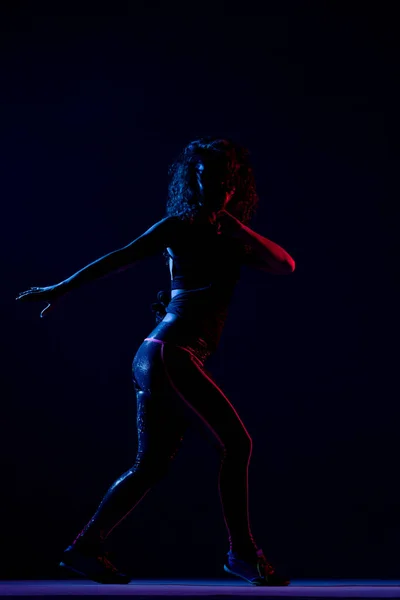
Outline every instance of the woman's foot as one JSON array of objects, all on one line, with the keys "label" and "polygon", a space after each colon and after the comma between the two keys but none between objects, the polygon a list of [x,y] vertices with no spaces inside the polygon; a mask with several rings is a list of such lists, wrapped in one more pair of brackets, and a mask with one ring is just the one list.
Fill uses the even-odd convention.
[{"label": "woman's foot", "polygon": [[226,563],[224,566],[224,571],[241,578],[256,586],[286,586],[290,584],[289,580],[281,575],[277,574],[273,567],[267,561],[261,549],[258,549],[254,557],[244,557],[235,552],[228,551]]},{"label": "woman's foot", "polygon": [[62,560],[59,564],[60,567],[66,568],[96,582],[106,584],[128,584],[131,579],[128,575],[122,573],[112,564],[108,558],[107,553],[102,550],[101,546],[85,546],[77,544],[72,544],[64,551]]}]

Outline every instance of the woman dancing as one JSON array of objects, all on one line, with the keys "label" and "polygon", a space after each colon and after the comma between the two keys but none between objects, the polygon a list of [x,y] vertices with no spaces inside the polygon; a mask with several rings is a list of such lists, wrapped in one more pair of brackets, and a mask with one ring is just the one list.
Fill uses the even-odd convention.
[{"label": "woman dancing", "polygon": [[136,393],[138,449],[134,465],[110,486],[94,515],[63,554],[61,565],[100,583],[129,583],[130,576],[119,571],[110,561],[104,549],[104,542],[111,532],[165,474],[189,425],[207,429],[220,456],[219,491],[230,546],[223,569],[255,585],[289,585],[288,581],[271,566],[256,543],[250,528],[248,505],[248,469],[252,448],[252,440],[236,410],[205,368],[204,363],[217,348],[231,298],[243,264],[276,274],[293,273],[295,261],[283,248],[249,228],[248,224],[258,202],[254,177],[247,150],[226,139],[201,138],[189,144],[170,168],[166,216],[128,245],[100,258],[60,283],[52,286],[31,288],[17,296],[19,301],[45,301],[47,305],[40,315],[45,316],[60,297],[85,283],[124,269],[141,260],[164,252],[171,276],[171,293],[160,292],[153,309],[156,313],[156,326],[140,346],[133,360],[133,381]]}]

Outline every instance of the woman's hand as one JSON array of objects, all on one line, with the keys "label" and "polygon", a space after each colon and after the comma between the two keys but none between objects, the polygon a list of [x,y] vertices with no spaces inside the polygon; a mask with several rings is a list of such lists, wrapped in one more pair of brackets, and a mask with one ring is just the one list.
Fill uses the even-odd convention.
[{"label": "woman's hand", "polygon": [[241,228],[241,223],[234,217],[224,209],[215,214],[215,226],[216,224],[218,234],[224,234],[228,235],[233,236],[238,233]]},{"label": "woman's hand", "polygon": [[61,284],[51,285],[53,286],[41,287],[31,287],[29,290],[22,292],[17,296],[16,300],[22,302],[35,302],[39,301],[47,303],[47,306],[41,311],[40,316],[41,318],[45,316],[53,309],[56,302],[64,293]]}]

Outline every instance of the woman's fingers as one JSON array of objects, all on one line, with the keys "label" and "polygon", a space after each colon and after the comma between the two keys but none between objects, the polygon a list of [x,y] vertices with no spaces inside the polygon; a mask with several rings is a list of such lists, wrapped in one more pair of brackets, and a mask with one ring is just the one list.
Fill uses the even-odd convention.
[{"label": "woman's fingers", "polygon": [[37,296],[40,292],[40,288],[32,288],[28,290],[20,293],[19,293],[16,299],[16,300],[29,299],[36,299],[35,296],[37,297]]},{"label": "woman's fingers", "polygon": [[54,307],[54,301],[56,300],[51,293],[53,288],[51,287],[44,288],[42,287],[31,287],[30,289],[23,292],[19,293],[15,300],[23,301],[42,301],[46,302],[47,306],[41,311],[40,316],[42,318],[48,314]]},{"label": "woman's fingers", "polygon": [[47,300],[51,293],[51,288],[36,287],[32,287],[27,290],[20,292],[16,298],[16,300],[26,299],[27,300]]},{"label": "woman's fingers", "polygon": [[31,294],[31,291],[27,290],[29,291],[26,291],[19,293],[17,297],[16,296],[16,300],[20,300],[24,298],[25,298]]}]

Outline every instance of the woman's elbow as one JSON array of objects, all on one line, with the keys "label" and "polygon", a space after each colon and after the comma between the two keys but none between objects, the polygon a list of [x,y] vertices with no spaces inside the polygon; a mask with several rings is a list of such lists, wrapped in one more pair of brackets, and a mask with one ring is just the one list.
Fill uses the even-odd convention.
[{"label": "woman's elbow", "polygon": [[293,273],[296,267],[295,261],[290,257],[288,259],[275,265],[273,271],[277,274],[288,274]]},{"label": "woman's elbow", "polygon": [[296,264],[293,258],[290,257],[287,262],[288,268],[288,273],[291,273],[295,271],[296,265]]}]

